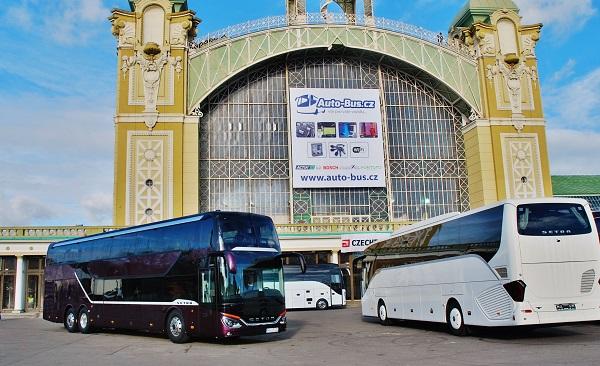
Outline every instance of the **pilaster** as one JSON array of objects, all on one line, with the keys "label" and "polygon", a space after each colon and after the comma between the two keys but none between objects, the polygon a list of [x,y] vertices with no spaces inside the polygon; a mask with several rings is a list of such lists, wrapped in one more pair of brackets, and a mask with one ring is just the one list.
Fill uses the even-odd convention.
[{"label": "pilaster", "polygon": [[184,208],[183,202],[197,199],[197,193],[189,197],[183,196],[189,192],[197,191],[197,177],[195,190],[188,186],[195,184],[193,180],[186,181],[182,170],[191,171],[193,155],[197,153],[197,147],[191,148],[198,139],[197,129],[184,127],[188,119],[186,99],[188,54],[188,43],[195,36],[196,28],[200,21],[194,16],[194,12],[187,10],[187,0],[136,0],[130,2],[131,11],[114,10],[111,18],[113,35],[117,38],[118,62],[117,97],[115,123],[115,174],[114,197],[114,225],[136,225],[181,216],[185,213],[197,213],[192,206]]},{"label": "pilaster", "polygon": [[465,136],[471,200],[474,207],[506,198],[525,198],[552,196],[543,109],[541,103],[541,93],[537,71],[536,44],[540,37],[541,24],[522,25],[517,8],[492,9],[479,21],[464,27],[456,27],[451,30],[450,39],[461,44],[477,59],[482,101],[482,115],[472,115],[465,123],[463,131]]}]

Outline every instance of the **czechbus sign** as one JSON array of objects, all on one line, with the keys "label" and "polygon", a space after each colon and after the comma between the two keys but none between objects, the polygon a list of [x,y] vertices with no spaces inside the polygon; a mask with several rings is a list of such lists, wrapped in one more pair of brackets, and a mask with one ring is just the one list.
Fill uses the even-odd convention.
[{"label": "czechbus sign", "polygon": [[390,236],[390,234],[382,233],[367,233],[363,234],[359,234],[343,235],[341,238],[341,246],[340,248],[342,253],[347,253],[362,252],[369,246],[375,242],[381,240],[388,239]]}]

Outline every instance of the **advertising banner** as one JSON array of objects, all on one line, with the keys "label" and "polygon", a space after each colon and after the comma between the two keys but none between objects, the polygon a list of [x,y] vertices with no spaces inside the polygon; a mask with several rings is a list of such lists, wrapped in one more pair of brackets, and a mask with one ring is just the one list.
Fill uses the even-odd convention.
[{"label": "advertising banner", "polygon": [[293,188],[307,188],[376,187],[386,187],[379,89],[322,89],[290,88],[290,105],[292,133]]},{"label": "advertising banner", "polygon": [[390,234],[380,233],[366,233],[364,234],[359,234],[343,235],[341,239],[341,252],[343,253],[362,252],[370,245],[376,241],[386,239],[390,237]]}]

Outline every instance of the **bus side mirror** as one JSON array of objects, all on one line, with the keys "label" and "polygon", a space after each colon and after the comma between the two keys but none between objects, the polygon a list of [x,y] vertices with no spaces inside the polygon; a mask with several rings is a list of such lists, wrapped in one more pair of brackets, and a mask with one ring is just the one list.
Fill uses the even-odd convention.
[{"label": "bus side mirror", "polygon": [[280,259],[287,258],[297,258],[299,262],[301,273],[306,273],[306,262],[304,257],[302,254],[293,252],[289,252],[287,253],[282,253],[278,256]]}]

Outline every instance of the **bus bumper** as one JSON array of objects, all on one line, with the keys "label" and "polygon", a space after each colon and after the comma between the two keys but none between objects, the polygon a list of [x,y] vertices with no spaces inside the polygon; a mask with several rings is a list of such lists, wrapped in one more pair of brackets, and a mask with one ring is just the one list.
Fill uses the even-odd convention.
[{"label": "bus bumper", "polygon": [[267,335],[280,333],[286,331],[286,324],[272,324],[268,325],[246,326],[234,329],[223,326],[221,330],[221,336],[225,338],[248,336]]},{"label": "bus bumper", "polygon": [[564,310],[557,310],[557,304],[546,304],[533,306],[529,309],[518,309],[515,313],[515,319],[516,325],[531,325],[554,324],[576,322],[596,321],[600,320],[600,304],[590,304],[574,303],[574,309]]}]

